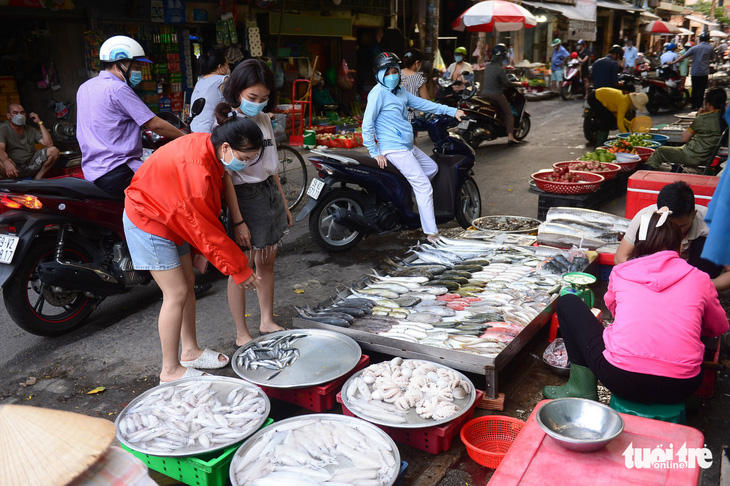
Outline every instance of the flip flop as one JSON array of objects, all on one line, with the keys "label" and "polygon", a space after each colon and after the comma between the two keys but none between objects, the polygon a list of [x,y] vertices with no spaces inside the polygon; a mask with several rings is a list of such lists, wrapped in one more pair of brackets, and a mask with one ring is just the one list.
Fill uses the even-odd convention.
[{"label": "flip flop", "polygon": [[[184,374],[180,379],[185,378],[203,376],[210,376],[209,374],[197,369],[193,368],[187,368]],[[160,380],[160,384],[169,383],[173,382],[178,380],[166,381],[164,381]]]},{"label": "flip flop", "polygon": [[[203,352],[200,357],[195,360],[189,361],[181,361],[181,365],[188,368],[211,369],[218,369],[227,366],[230,361],[229,357],[221,353],[206,348]],[[218,360],[220,354],[225,357],[224,361]]]}]

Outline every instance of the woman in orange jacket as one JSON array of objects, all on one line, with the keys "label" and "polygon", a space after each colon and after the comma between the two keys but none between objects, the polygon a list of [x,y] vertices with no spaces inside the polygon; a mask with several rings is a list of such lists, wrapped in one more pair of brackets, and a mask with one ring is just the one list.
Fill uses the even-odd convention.
[{"label": "woman in orange jacket", "polygon": [[[228,356],[197,346],[193,262],[191,246],[201,254],[195,265],[207,259],[224,274],[231,276],[237,285],[255,290],[259,287],[259,279],[248,265],[247,259],[234,241],[229,238],[219,219],[226,167],[239,171],[260,154],[263,144],[262,134],[256,123],[239,115],[226,103],[216,106],[215,114],[219,125],[211,134],[195,133],[176,139],[158,150],[139,168],[126,192],[124,220],[125,234],[135,270],[149,270],[164,294],[158,321],[163,361],[160,381],[164,382],[204,374],[199,370],[221,368],[229,363]],[[180,341],[183,350],[178,360]]]}]

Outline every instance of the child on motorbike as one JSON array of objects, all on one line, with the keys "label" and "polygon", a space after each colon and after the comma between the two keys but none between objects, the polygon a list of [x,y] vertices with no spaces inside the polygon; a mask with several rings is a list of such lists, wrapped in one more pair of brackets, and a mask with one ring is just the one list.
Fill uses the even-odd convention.
[{"label": "child on motorbike", "polygon": [[376,159],[380,168],[385,168],[388,162],[392,163],[402,174],[412,186],[418,206],[422,229],[429,239],[435,238],[438,234],[434,213],[433,198],[433,190],[430,181],[437,173],[438,167],[434,161],[413,144],[413,131],[408,121],[407,108],[412,108],[429,113],[446,114],[460,119],[465,116],[464,112],[455,108],[437,104],[417,97],[400,88],[400,59],[392,52],[383,52],[377,56],[374,62],[374,70],[378,84],[370,91],[362,125],[363,142],[372,157]]}]

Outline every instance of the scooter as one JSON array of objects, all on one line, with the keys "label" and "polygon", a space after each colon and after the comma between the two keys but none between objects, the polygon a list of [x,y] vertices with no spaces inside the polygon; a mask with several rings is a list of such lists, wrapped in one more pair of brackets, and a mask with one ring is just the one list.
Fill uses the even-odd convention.
[{"label": "scooter", "polygon": [[[436,78],[439,88],[436,94],[435,101],[437,103],[452,107],[458,107],[460,102],[462,101],[462,96],[463,90],[455,91],[454,86],[465,85],[461,81],[441,78],[441,77]],[[468,89],[468,83],[464,89]]]},{"label": "scooter", "polygon": [[[307,192],[310,199],[295,220],[300,222],[309,215],[309,231],[313,240],[325,250],[335,252],[348,250],[356,245],[364,236],[384,234],[399,230],[420,228],[420,217],[413,207],[412,188],[406,179],[391,163],[381,170],[376,160],[368,156],[341,151],[323,151],[313,150],[309,160],[318,172],[319,177],[312,180]],[[432,181],[436,224],[443,224],[455,218],[462,227],[467,228],[481,215],[482,204],[478,186],[473,177],[475,151],[459,136],[450,132],[449,128],[458,122],[446,115],[432,116],[428,118],[416,118],[413,122],[414,129],[427,132],[434,143],[433,160],[439,165],[439,171]]]},{"label": "scooter", "polygon": [[[480,98],[475,96],[462,100],[458,107],[466,113],[467,119],[461,121],[456,132],[475,150],[483,141],[490,141],[502,137],[507,137],[507,131],[499,116],[500,112],[499,106],[490,100]],[[517,140],[523,140],[528,134],[531,127],[530,115],[526,110],[526,99],[520,90],[514,86],[519,80],[509,73],[508,77],[514,85],[504,89],[504,93],[510,105],[514,119],[514,135]]]},{"label": "scooter", "polygon": [[663,108],[676,109],[678,110],[683,108],[690,102],[690,96],[689,92],[685,87],[685,77],[682,77],[671,65],[663,64],[658,71],[658,76],[649,76],[642,78],[645,84],[648,89],[647,93],[649,100],[646,106],[647,111],[653,115],[657,113]]},{"label": "scooter", "polygon": [[560,95],[563,100],[571,100],[573,95],[582,94],[584,91],[584,84],[581,75],[581,62],[577,59],[571,59],[567,62],[567,66],[563,73],[564,80],[561,85],[560,91]]},{"label": "scooter", "polygon": [[[113,197],[89,181],[74,177],[27,181],[29,180],[0,180],[0,204],[5,210],[0,216],[0,285],[6,310],[15,323],[28,332],[43,336],[58,336],[80,327],[99,304],[109,296],[128,292],[132,287],[149,283],[152,279],[148,271],[134,271],[125,239],[122,221],[124,201]],[[202,111],[202,105],[193,106],[193,117]]]}]

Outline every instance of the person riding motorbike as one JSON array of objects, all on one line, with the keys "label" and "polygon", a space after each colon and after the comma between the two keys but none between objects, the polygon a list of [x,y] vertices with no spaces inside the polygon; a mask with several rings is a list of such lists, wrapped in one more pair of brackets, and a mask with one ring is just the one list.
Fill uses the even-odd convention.
[{"label": "person riding motorbike", "polygon": [[665,52],[661,55],[660,60],[661,64],[670,64],[674,61],[679,57],[676,52],[677,48],[676,44],[672,42],[668,44],[665,48]]},{"label": "person riding motorbike", "polygon": [[512,86],[501,63],[507,54],[507,49],[505,45],[501,43],[494,46],[491,52],[491,59],[489,63],[485,64],[483,81],[480,94],[481,98],[490,100],[496,103],[499,107],[500,118],[506,129],[509,139],[508,144],[512,145],[521,143],[515,138],[514,131],[514,120],[511,108],[509,103],[503,92],[504,88]]},{"label": "person riding motorbike", "polygon": [[462,84],[455,83],[452,87],[453,90],[457,92],[464,89],[463,83],[473,83],[474,77],[472,65],[465,61],[467,55],[467,51],[465,47],[457,47],[454,52],[454,60],[455,62],[449,65],[442,78],[461,82]]},{"label": "person riding motorbike", "polygon": [[143,126],[164,137],[172,139],[183,136],[183,132],[154,114],[132,89],[142,81],[141,63],[150,63],[141,45],[132,38],[125,36],[113,36],[105,41],[100,48],[99,56],[103,69],[98,76],[87,81],[80,86],[77,93],[77,138],[82,155],[82,168],[85,178],[107,192],[121,199],[135,172],[142,165],[142,136],[139,128]]},{"label": "person riding motorbike", "polygon": [[634,93],[624,94],[621,90],[612,88],[600,88],[589,94],[588,103],[598,117],[599,121],[599,130],[596,136],[596,146],[600,146],[604,144],[612,127],[617,124],[619,130],[624,133],[630,132],[630,124],[624,115],[633,107],[638,111],[643,110],[648,101],[648,96],[644,93]]},{"label": "person riding motorbike", "polygon": [[602,88],[616,88],[618,85],[618,75],[620,67],[618,61],[621,57],[623,53],[623,49],[617,45],[613,45],[606,56],[598,60],[593,64],[592,75],[595,90]]}]

